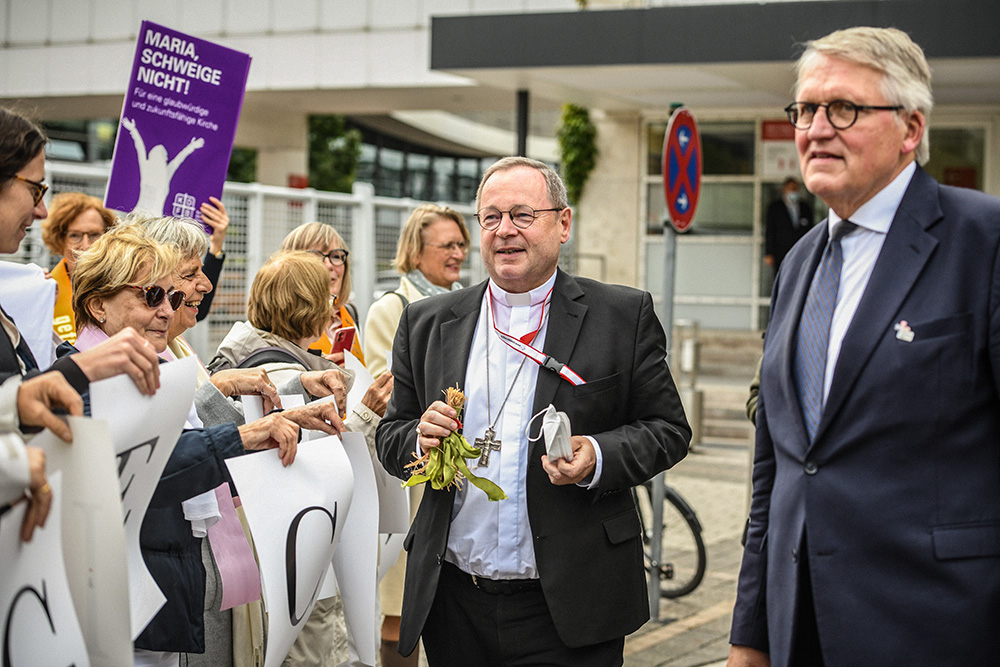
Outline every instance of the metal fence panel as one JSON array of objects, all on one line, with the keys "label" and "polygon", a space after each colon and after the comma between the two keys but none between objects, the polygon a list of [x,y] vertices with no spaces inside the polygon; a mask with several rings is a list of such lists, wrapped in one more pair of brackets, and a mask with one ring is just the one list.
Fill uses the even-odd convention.
[{"label": "metal fence panel", "polygon": [[[245,319],[247,295],[255,273],[268,257],[279,248],[285,235],[300,224],[316,220],[331,225],[341,234],[351,251],[352,297],[363,322],[368,308],[374,299],[397,285],[399,277],[392,268],[399,232],[413,209],[424,201],[375,197],[372,185],[358,183],[351,194],[321,192],[313,190],[226,182],[222,199],[231,219],[225,242],[226,259],[208,318],[184,335],[204,361],[210,360],[219,344],[234,323]],[[103,199],[110,167],[48,161],[46,165],[46,181],[52,185],[45,201],[58,192],[81,191]],[[0,259],[34,263],[51,270],[59,258],[50,254],[41,239],[40,224],[34,224],[15,255],[0,255]],[[479,253],[473,206],[448,204],[465,216],[474,242],[462,272],[462,284],[472,285],[486,276]]]}]

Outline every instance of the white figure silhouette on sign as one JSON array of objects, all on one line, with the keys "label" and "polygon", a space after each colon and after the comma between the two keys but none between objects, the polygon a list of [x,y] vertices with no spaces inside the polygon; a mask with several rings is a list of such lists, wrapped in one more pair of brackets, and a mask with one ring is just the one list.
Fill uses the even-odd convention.
[{"label": "white figure silhouette on sign", "polygon": [[122,118],[122,126],[129,131],[134,143],[137,155],[140,174],[140,194],[135,209],[147,211],[158,216],[162,215],[172,179],[178,168],[191,153],[204,146],[204,138],[193,138],[169,163],[166,148],[162,145],[156,145],[147,153],[144,142],[136,127],[134,120]]}]

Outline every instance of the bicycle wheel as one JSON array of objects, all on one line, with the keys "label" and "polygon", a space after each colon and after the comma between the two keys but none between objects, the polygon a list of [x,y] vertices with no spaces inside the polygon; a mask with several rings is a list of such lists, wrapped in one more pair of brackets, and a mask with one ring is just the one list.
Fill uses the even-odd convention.
[{"label": "bicycle wheel", "polygon": [[[662,598],[676,598],[689,594],[697,588],[703,579],[707,564],[707,557],[700,524],[693,510],[675,490],[667,485],[664,496],[660,562],[657,567]],[[650,546],[655,538],[652,529],[651,482],[643,485],[636,495],[644,532],[643,537],[646,571],[650,569]]]}]

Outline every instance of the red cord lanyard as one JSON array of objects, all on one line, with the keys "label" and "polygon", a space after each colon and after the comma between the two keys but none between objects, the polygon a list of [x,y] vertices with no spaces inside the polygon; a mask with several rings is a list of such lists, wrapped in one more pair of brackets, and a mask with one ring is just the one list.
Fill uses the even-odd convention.
[{"label": "red cord lanyard", "polygon": [[538,325],[534,330],[527,333],[518,338],[506,332],[500,330],[496,327],[491,288],[488,287],[487,294],[491,320],[491,326],[501,340],[513,349],[545,368],[555,372],[567,381],[576,386],[586,384],[586,381],[570,368],[535,348],[530,344],[535,338],[540,330],[545,319],[546,305],[550,303],[552,288],[548,291],[542,305],[542,311]]}]

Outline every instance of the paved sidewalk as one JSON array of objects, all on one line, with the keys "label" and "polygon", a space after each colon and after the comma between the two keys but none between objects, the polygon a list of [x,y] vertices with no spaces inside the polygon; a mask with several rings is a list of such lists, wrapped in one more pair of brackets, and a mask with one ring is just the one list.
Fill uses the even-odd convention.
[{"label": "paved sidewalk", "polygon": [[661,599],[659,621],[650,621],[627,639],[625,649],[625,667],[723,667],[729,649],[728,638],[742,548],[740,542],[748,506],[749,444],[706,443],[698,446],[667,475],[667,483],[676,488],[695,510],[701,522],[708,553],[708,565],[704,581],[692,594],[676,600]]}]

